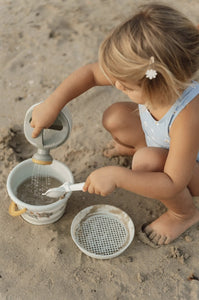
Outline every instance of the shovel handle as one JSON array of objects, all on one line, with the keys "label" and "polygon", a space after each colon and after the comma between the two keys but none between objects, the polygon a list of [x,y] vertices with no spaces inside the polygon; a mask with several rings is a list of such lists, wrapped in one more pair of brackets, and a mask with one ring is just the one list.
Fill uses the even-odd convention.
[{"label": "shovel handle", "polygon": [[86,182],[81,182],[83,183],[79,183],[67,185],[68,190],[71,191],[82,191],[83,187],[85,183]]},{"label": "shovel handle", "polygon": [[82,191],[83,187],[85,184],[85,182],[81,182],[83,183],[78,183],[73,185],[70,187],[73,192],[73,190],[76,191]]},{"label": "shovel handle", "polygon": [[13,201],[12,201],[9,207],[9,214],[12,216],[19,216],[24,213],[25,213],[27,209],[25,208],[24,208],[20,210],[16,210],[17,206],[15,202]]}]

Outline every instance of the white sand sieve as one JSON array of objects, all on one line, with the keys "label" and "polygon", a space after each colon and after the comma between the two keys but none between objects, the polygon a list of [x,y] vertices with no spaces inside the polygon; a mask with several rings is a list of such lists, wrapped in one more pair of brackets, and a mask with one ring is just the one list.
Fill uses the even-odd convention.
[{"label": "white sand sieve", "polygon": [[115,257],[119,255],[129,246],[133,239],[135,231],[133,222],[127,214],[123,211],[116,207],[108,205],[94,205],[86,208],[78,213],[74,219],[71,226],[71,234],[74,241],[81,251],[89,256],[100,259],[107,259]]}]

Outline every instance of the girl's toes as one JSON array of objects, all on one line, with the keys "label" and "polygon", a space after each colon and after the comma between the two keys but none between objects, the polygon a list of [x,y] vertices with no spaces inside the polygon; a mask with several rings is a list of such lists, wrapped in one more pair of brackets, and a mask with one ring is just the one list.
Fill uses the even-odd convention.
[{"label": "girl's toes", "polygon": [[112,149],[106,149],[103,153],[104,156],[110,158],[116,156],[120,155],[119,154],[118,151],[114,148]]},{"label": "girl's toes", "polygon": [[147,225],[149,224],[143,224],[142,229],[143,232],[148,236],[154,231]]},{"label": "girl's toes", "polygon": [[148,236],[148,238],[152,241],[153,241],[157,238],[158,234],[154,231],[152,231]]},{"label": "girl's toes", "polygon": [[167,237],[163,235],[164,236],[161,236],[158,242],[158,245],[162,245],[166,244],[167,238]]},{"label": "girl's toes", "polygon": [[160,238],[161,240],[161,235],[160,234],[156,234],[152,240],[152,242],[156,245],[160,245],[159,242]]}]

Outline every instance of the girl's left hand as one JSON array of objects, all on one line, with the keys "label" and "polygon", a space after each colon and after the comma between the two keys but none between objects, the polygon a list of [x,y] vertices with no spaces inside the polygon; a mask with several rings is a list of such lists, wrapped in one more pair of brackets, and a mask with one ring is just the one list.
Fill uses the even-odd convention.
[{"label": "girl's left hand", "polygon": [[115,188],[117,188],[116,180],[116,176],[117,172],[116,173],[115,167],[107,166],[109,167],[104,167],[96,170],[89,175],[87,179],[83,188],[84,193],[85,192],[87,191],[90,193],[94,193],[103,196],[105,196],[109,194],[114,191]]}]

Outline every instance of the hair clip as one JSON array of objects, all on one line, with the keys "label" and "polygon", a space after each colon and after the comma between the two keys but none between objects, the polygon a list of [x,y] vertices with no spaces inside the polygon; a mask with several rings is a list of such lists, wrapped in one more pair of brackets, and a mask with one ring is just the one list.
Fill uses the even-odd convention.
[{"label": "hair clip", "polygon": [[[155,69],[151,68],[149,70],[148,68],[145,74],[147,79],[148,78],[151,80],[155,78],[156,78],[157,75],[157,71]],[[154,64],[154,58],[153,55],[150,59],[150,63],[149,64],[150,66]]]},{"label": "hair clip", "polygon": [[151,80],[155,78],[156,78],[157,74],[157,71],[153,69],[148,69],[145,74],[147,79],[148,78]]}]

